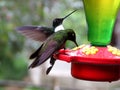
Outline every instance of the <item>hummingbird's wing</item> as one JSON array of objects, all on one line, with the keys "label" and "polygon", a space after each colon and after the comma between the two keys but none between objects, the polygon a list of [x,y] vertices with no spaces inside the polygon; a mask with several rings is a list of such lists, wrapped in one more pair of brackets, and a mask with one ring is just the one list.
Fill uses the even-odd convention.
[{"label": "hummingbird's wing", "polygon": [[[29,68],[33,68],[38,66],[45,62],[48,58],[49,58],[59,49],[59,45],[57,41],[52,40],[52,41],[49,42],[47,47],[42,54],[42,51],[41,54],[34,60],[36,61],[32,61],[34,62],[29,66]],[[44,48],[43,46],[42,48]]]},{"label": "hummingbird's wing", "polygon": [[34,40],[39,41],[45,41],[50,35],[54,33],[53,29],[51,28],[44,27],[40,26],[20,26],[22,27],[18,27],[15,29],[23,35]]}]

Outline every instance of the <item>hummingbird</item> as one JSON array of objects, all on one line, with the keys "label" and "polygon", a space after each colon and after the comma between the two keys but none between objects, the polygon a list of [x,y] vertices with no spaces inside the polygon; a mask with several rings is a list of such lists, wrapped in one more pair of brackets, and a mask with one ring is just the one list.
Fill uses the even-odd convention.
[{"label": "hummingbird", "polygon": [[49,37],[47,38],[36,52],[32,54],[30,58],[33,57],[31,58],[35,58],[35,59],[29,67],[29,68],[33,68],[38,66],[42,64],[47,60],[49,59],[47,58],[51,58],[50,61],[51,66],[47,69],[46,74],[48,74],[52,68],[56,60],[53,56],[53,54],[59,53],[58,52],[59,50],[65,47],[65,43],[68,39],[69,40],[73,41],[76,45],[77,47],[78,45],[76,41],[76,37],[75,32],[71,29],[64,29],[66,30],[61,30],[54,33]]},{"label": "hummingbird", "polygon": [[[34,25],[24,26],[18,27],[15,29],[23,35],[34,40],[42,42],[46,40],[49,36],[56,32],[60,30],[64,30],[64,28],[62,24],[65,19],[69,16],[77,10],[75,10],[73,11],[64,17],[62,18],[55,18],[52,23],[52,28],[48,27],[40,26],[32,26]],[[32,59],[36,57],[37,54],[38,56],[38,54],[41,49],[43,44],[42,44],[40,48],[33,53],[30,57],[30,59]],[[47,73],[49,73],[55,62],[55,60],[52,56],[50,60],[51,67],[48,68]]]},{"label": "hummingbird", "polygon": [[51,28],[49,27],[41,26],[37,26],[31,25],[18,27],[15,29],[23,35],[36,41],[44,42],[42,41],[44,41],[51,35],[55,32],[59,31],[60,30],[64,30],[64,28],[62,24],[65,19],[69,16],[77,10],[75,10],[73,11],[64,17],[62,18],[55,18],[52,23],[52,27]]}]

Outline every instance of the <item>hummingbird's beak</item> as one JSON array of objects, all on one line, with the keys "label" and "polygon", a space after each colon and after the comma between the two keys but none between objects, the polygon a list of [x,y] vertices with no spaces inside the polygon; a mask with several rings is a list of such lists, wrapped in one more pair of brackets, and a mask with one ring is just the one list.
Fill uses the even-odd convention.
[{"label": "hummingbird's beak", "polygon": [[69,16],[76,11],[78,10],[75,10],[73,11],[69,14],[63,18],[62,17],[63,20]]},{"label": "hummingbird's beak", "polygon": [[75,40],[74,44],[75,43],[77,47],[79,46]]}]

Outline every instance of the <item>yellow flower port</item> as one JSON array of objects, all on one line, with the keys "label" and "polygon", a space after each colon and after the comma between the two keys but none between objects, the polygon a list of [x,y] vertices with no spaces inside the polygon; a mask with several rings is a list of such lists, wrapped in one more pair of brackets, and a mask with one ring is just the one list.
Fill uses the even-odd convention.
[{"label": "yellow flower port", "polygon": [[97,53],[98,51],[98,49],[94,46],[90,46],[92,47],[87,47],[81,51],[83,52],[83,53],[87,55],[93,55]]},{"label": "yellow flower port", "polygon": [[113,55],[120,56],[120,49],[115,48],[117,47],[113,47],[109,45],[107,46],[109,53],[110,51]]}]

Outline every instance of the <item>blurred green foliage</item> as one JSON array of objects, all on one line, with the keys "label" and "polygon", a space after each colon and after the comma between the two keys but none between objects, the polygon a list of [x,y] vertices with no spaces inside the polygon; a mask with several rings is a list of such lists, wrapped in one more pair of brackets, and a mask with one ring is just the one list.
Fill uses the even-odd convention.
[{"label": "blurred green foliage", "polygon": [[[23,37],[19,37],[21,36],[17,33],[16,33],[14,29],[16,25],[15,18],[12,16],[15,14],[11,7],[13,3],[12,2],[8,3],[7,1],[0,1],[0,38],[1,36],[0,41],[0,79],[22,79],[27,73],[27,64],[25,62],[23,57],[19,57],[23,55],[19,52],[22,52],[23,44],[24,46],[24,41]],[[19,65],[19,66],[17,65],[18,63]],[[20,55],[17,54],[19,53]]]},{"label": "blurred green foliage", "polygon": [[25,90],[46,90],[44,88],[40,88],[34,87],[29,87],[24,89]]},{"label": "blurred green foliage", "polygon": [[[27,40],[21,35],[15,31],[15,28],[19,26],[28,25],[41,25],[51,27],[52,23],[52,20],[57,17],[63,17],[72,11],[76,9],[78,9],[78,11],[73,14],[64,21],[64,23],[63,23],[65,28],[70,28],[74,29],[77,35],[77,41],[79,45],[84,43],[88,43],[86,35],[86,24],[84,12],[81,0],[0,0],[0,44],[0,79],[22,79],[27,76],[28,71],[27,67],[27,63],[28,57],[25,57],[26,53],[29,53],[30,49],[32,50],[34,46],[34,42],[33,44],[32,40],[30,44],[26,44],[26,42]],[[70,42],[66,44],[68,47],[72,47],[76,46],[73,44],[69,44],[73,42]],[[40,47],[38,46],[39,47],[34,47],[36,48]]]}]

